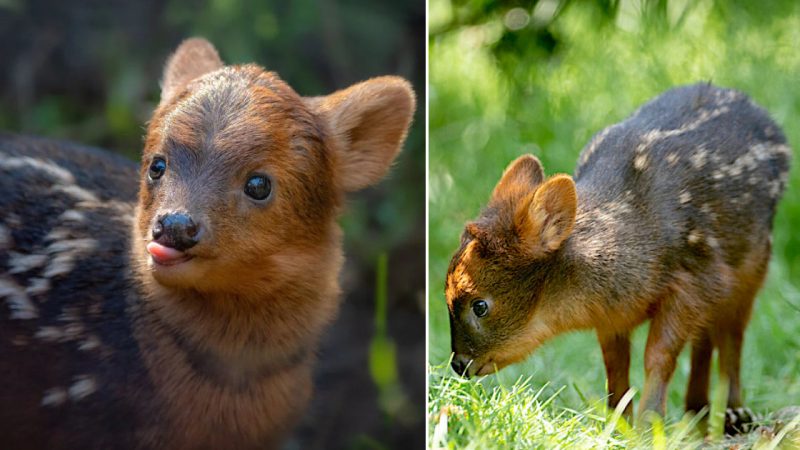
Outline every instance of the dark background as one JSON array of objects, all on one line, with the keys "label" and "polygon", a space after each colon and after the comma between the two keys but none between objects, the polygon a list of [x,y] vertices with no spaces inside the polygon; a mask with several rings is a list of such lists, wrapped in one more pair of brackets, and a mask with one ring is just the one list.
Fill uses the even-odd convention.
[{"label": "dark background", "polygon": [[[425,1],[356,0],[246,1],[222,0],[193,1],[125,0],[1,0],[0,13],[0,130],[67,139],[105,148],[136,160],[140,154],[145,124],[158,101],[161,72],[167,56],[185,38],[199,35],[212,41],[227,64],[255,62],[277,73],[302,95],[322,95],[374,76],[394,73],[410,79],[418,94],[418,109],[410,136],[387,181],[351,197],[342,224],[345,230],[347,262],[342,277],[345,296],[340,317],[324,338],[317,370],[317,393],[307,418],[287,448],[421,448],[424,444],[424,229],[425,173],[424,123]],[[388,335],[381,337],[376,330],[380,317],[375,314],[377,260],[388,253]]]}]

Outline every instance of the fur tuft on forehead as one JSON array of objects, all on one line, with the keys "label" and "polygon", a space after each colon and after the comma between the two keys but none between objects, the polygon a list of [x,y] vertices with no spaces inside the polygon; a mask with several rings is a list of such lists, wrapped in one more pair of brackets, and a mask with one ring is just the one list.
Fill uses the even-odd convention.
[{"label": "fur tuft on forehead", "polygon": [[281,146],[301,159],[330,158],[324,154],[326,136],[321,121],[307,107],[300,96],[274,72],[270,72],[255,64],[237,66],[227,66],[189,82],[187,89],[166,105],[161,105],[150,123],[145,152],[155,152],[177,148],[190,153],[213,155],[236,166],[263,157],[265,151]]},{"label": "fur tuft on forehead", "polygon": [[[192,89],[174,100],[164,112],[155,116],[152,123],[160,125],[155,131],[160,134],[162,141],[171,140],[187,148],[197,150],[204,146],[240,151],[264,140],[271,118],[273,123],[279,122],[273,115],[287,112],[289,108],[277,106],[287,101],[303,110],[299,97],[274,74],[267,72],[255,65],[227,67],[190,82]],[[300,110],[291,116],[299,115]]]},{"label": "fur tuft on forehead", "polygon": [[465,228],[465,236],[476,242],[475,251],[482,257],[487,257],[491,254],[501,254],[515,251],[519,240],[514,221],[515,218],[513,204],[504,201],[504,204],[488,206],[475,221],[469,222]]}]

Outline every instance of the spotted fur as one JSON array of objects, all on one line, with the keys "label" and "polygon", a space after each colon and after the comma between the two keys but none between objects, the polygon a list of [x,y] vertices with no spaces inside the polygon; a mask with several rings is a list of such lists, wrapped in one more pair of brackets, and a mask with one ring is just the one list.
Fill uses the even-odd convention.
[{"label": "spotted fur", "polygon": [[[646,381],[639,410],[664,413],[666,386],[674,370],[676,357],[687,342],[693,344],[692,368],[686,400],[687,409],[697,412],[708,405],[708,385],[711,350],[719,348],[722,374],[730,379],[729,407],[740,408],[739,366],[742,338],[756,294],[766,274],[770,252],[772,223],[778,201],[787,184],[791,152],[779,127],[743,93],[702,83],[670,90],[641,107],[631,117],[596,134],[583,151],[573,180],[563,174],[545,180],[540,162],[531,155],[521,157],[508,167],[480,216],[466,226],[460,245],[449,266],[445,292],[450,313],[454,368],[469,375],[486,374],[520,360],[553,335],[576,329],[595,329],[604,354],[611,406],[616,405],[629,386],[630,331],[648,319],[651,323],[645,358]],[[490,303],[486,317],[477,317],[471,306],[480,299]]]},{"label": "spotted fur", "polygon": [[[341,232],[336,222],[345,193],[379,181],[402,146],[415,104],[409,83],[395,77],[376,78],[325,97],[302,98],[276,75],[255,65],[224,66],[211,43],[192,38],[181,45],[166,65],[161,102],[148,126],[141,166],[102,151],[58,141],[11,135],[0,135],[0,448],[28,449],[127,448],[243,449],[276,447],[300,418],[311,395],[311,370],[318,339],[338,310],[338,274],[342,263]],[[193,258],[174,271],[159,270],[145,248],[158,215],[184,210],[202,225],[202,239],[186,253]],[[263,204],[252,203],[241,190],[251,172],[268,172],[273,184],[273,195]],[[167,173],[156,182],[148,178],[148,168],[156,154],[167,160]]]}]

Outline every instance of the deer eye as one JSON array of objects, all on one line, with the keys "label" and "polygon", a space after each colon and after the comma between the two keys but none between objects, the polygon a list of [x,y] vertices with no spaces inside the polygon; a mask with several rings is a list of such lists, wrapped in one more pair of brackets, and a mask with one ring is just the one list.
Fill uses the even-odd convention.
[{"label": "deer eye", "polygon": [[149,167],[148,173],[150,180],[156,180],[162,177],[166,170],[167,165],[165,160],[161,157],[155,157],[152,161]]},{"label": "deer eye", "polygon": [[484,317],[488,312],[489,307],[487,302],[484,300],[478,300],[472,303],[472,307],[473,313],[478,317]]},{"label": "deer eye", "polygon": [[250,197],[255,200],[264,200],[271,194],[271,180],[265,175],[252,175],[246,182],[244,189],[244,192]]}]

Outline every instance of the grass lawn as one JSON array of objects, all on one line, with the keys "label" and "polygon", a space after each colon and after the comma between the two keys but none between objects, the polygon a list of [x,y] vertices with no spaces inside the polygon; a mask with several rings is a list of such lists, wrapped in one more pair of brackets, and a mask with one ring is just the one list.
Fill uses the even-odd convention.
[{"label": "grass lawn", "polygon": [[[800,4],[793,2],[651,2],[665,7],[655,12],[637,7],[641,3],[621,1],[612,13],[600,6],[609,2],[540,2],[557,6],[549,16],[537,6],[524,30],[539,29],[521,39],[509,12],[491,1],[482,3],[485,16],[475,15],[473,4],[443,0],[430,0],[430,192],[429,400],[429,445],[434,448],[694,448],[699,446],[753,448],[800,448],[800,432],[779,431],[768,417],[779,409],[800,404],[800,232],[800,91]],[[521,153],[533,153],[542,160],[547,174],[572,172],[579,152],[593,133],[630,115],[641,104],[672,86],[707,80],[746,92],[781,124],[795,153],[789,185],[775,221],[773,253],[768,280],[760,293],[746,337],[742,365],[743,393],[746,405],[766,419],[766,428],[734,442],[703,438],[681,408],[689,369],[688,350],[682,355],[668,392],[668,415],[664,423],[632,430],[616,424],[604,407],[605,377],[601,351],[592,332],[571,333],[550,341],[523,362],[480,380],[462,380],[449,371],[450,337],[443,287],[448,263],[466,221],[477,216],[506,165]],[[631,382],[635,388],[642,388],[645,324],[634,335]]]}]

